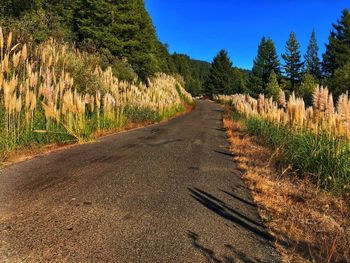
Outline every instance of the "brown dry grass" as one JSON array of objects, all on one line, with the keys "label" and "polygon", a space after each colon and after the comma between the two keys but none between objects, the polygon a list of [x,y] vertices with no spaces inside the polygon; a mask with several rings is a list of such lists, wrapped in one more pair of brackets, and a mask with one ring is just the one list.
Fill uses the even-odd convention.
[{"label": "brown dry grass", "polygon": [[350,262],[350,220],[349,203],[345,197],[336,197],[320,190],[307,180],[301,180],[292,175],[289,169],[278,171],[273,159],[273,152],[268,148],[260,145],[257,138],[247,135],[241,122],[232,120],[230,109],[225,109],[224,125],[227,130],[233,153],[238,166],[242,173],[247,185],[251,189],[254,198],[259,207],[259,213],[265,221],[276,241],[276,246],[282,255],[283,262]]}]

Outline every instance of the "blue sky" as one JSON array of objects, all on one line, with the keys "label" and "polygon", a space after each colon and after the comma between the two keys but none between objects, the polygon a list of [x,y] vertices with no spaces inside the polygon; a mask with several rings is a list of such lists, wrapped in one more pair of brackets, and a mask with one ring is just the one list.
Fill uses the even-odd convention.
[{"label": "blue sky", "polygon": [[344,8],[350,9],[350,0],[344,0],[244,0],[177,0],[173,1],[167,0],[145,0],[147,8],[156,27],[157,33],[161,41],[168,44],[171,52],[185,53],[194,58],[210,62],[217,52],[223,47],[228,51],[235,66],[250,69],[257,52],[257,46],[263,36],[270,36],[275,43],[279,55],[284,52],[284,47],[290,32],[294,30],[303,52],[305,52],[312,30],[315,29],[320,48],[320,53],[324,51],[324,47],[333,24],[339,19]]}]

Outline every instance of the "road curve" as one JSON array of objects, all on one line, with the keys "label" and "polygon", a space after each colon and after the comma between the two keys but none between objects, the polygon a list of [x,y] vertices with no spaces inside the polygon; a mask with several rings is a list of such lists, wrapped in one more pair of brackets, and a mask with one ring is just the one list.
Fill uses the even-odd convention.
[{"label": "road curve", "polygon": [[0,170],[0,261],[9,262],[205,262],[280,262],[279,256],[272,244],[249,193],[240,177],[240,172],[236,169],[222,124],[222,108],[209,101],[198,101],[196,109],[190,113],[165,123],[104,138],[95,143],[83,145],[60,151]]}]

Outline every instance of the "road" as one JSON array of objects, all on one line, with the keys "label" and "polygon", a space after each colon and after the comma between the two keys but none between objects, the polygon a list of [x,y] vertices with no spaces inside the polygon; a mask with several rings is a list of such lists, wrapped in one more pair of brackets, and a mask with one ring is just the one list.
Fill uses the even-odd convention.
[{"label": "road", "polygon": [[271,238],[258,215],[257,208],[243,182],[233,160],[222,123],[223,109],[219,106],[209,101],[198,101],[196,109],[187,114],[164,123],[103,138],[94,143],[82,145],[43,156],[0,170],[0,261],[9,262],[214,262],[280,262],[279,256],[272,244]]}]

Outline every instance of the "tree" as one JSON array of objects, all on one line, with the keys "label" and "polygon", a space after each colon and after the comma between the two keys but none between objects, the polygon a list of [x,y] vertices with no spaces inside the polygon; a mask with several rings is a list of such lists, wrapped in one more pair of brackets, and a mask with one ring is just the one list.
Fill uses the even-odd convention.
[{"label": "tree", "polygon": [[249,89],[252,95],[256,97],[261,93],[266,93],[267,84],[268,84],[271,73],[273,70],[279,77],[280,73],[280,64],[274,43],[270,38],[266,39],[264,36],[259,44],[257,57],[255,58],[253,68],[249,78]]},{"label": "tree", "polygon": [[332,78],[336,70],[337,69],[344,66],[350,62],[350,14],[348,9],[343,9],[341,18],[337,22],[337,24],[333,24],[333,29],[330,34],[328,43],[326,46],[326,51],[323,55],[323,59],[322,68],[324,77],[328,78]]},{"label": "tree", "polygon": [[276,73],[273,70],[270,75],[269,82],[268,81],[266,93],[267,97],[272,97],[274,101],[277,101],[279,97],[280,89],[278,82]]},{"label": "tree", "polygon": [[305,102],[307,105],[311,105],[312,103],[312,95],[316,88],[317,84],[317,83],[312,74],[308,72],[307,72],[303,75],[302,80],[300,86],[297,93],[299,95],[297,96],[303,97]]},{"label": "tree", "polygon": [[205,83],[205,94],[209,96],[220,94],[231,94],[234,80],[232,72],[232,67],[233,65],[228,56],[228,54],[225,50],[221,50],[214,59],[211,66],[209,74]]},{"label": "tree", "polygon": [[[20,42],[27,42],[32,41],[40,43],[45,41],[51,37],[76,44],[79,49],[85,52],[98,54],[101,60],[101,67],[111,66],[116,75],[125,79],[134,79],[135,72],[142,81],[147,82],[147,79],[157,72],[176,73],[176,70],[173,59],[169,53],[167,45],[160,43],[150,17],[145,7],[144,0],[15,0],[0,0],[0,25],[7,31],[13,31],[16,37],[20,36]],[[191,84],[197,91],[201,88],[202,80],[197,82],[196,77]],[[208,63],[203,66],[208,68]],[[206,74],[201,74],[200,79]]]},{"label": "tree", "polygon": [[308,71],[315,79],[320,80],[321,76],[320,61],[318,55],[319,48],[317,43],[316,34],[314,30],[313,29],[305,57],[306,71]]},{"label": "tree", "polygon": [[349,63],[335,70],[334,75],[330,84],[330,89],[335,97],[337,97],[342,94],[348,92],[350,92],[350,61]]},{"label": "tree", "polygon": [[301,60],[300,47],[299,43],[298,43],[294,32],[291,32],[290,35],[289,39],[286,44],[286,51],[282,56],[285,62],[284,69],[287,78],[290,82],[292,91],[295,91],[296,87],[296,85],[300,83],[301,78],[304,64]]}]

